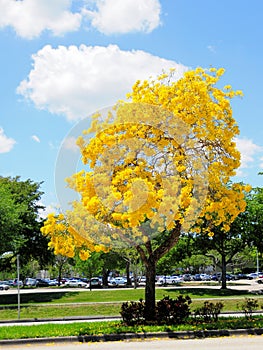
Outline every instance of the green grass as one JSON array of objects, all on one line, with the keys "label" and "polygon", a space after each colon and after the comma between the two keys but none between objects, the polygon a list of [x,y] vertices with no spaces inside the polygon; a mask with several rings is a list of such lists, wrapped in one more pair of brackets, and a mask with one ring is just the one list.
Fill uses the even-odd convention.
[{"label": "green grass", "polygon": [[[120,316],[121,305],[123,301],[137,301],[141,298],[144,299],[144,289],[114,290],[107,290],[85,291],[75,291],[67,292],[62,290],[58,292],[38,292],[26,294],[21,293],[21,302],[20,319],[26,319],[63,318],[75,316]],[[69,336],[91,335],[93,334],[100,335],[105,334],[133,332],[140,333],[140,332],[181,331],[194,331],[208,329],[263,328],[263,316],[256,316],[251,320],[246,320],[245,317],[239,318],[221,318],[218,322],[194,324],[192,321],[187,324],[178,326],[146,326],[126,327],[120,321],[108,322],[99,322],[64,324],[48,324],[29,326],[6,326],[0,327],[0,339],[12,339]],[[259,310],[263,309],[263,296],[254,296],[246,291],[240,291],[232,289],[223,290],[219,289],[205,288],[187,288],[156,288],[156,297],[157,300],[169,295],[172,299],[182,295],[188,295],[192,298],[191,311],[204,304],[204,300],[211,300],[214,302],[221,301],[225,304],[222,312],[233,311],[240,311],[237,305],[242,303],[246,297],[257,299],[259,303]],[[1,299],[0,320],[16,320],[18,316],[17,305],[17,295],[9,295],[1,294]]]},{"label": "green grass", "polygon": [[217,329],[215,330],[254,328],[263,328],[263,317],[255,317],[250,320],[243,318],[228,318],[211,323],[202,323],[196,324],[193,322],[177,326],[125,326],[120,322],[98,322],[84,323],[62,324],[48,324],[28,326],[16,326],[0,327],[0,340],[9,339],[14,339],[52,337],[73,336],[98,335],[130,333],[164,332],[189,331],[208,330]]},{"label": "green grass", "polygon": [[[31,293],[20,294],[21,304],[40,303],[78,303],[91,302],[95,303],[100,302],[106,302],[135,301],[139,300],[140,298],[144,298],[144,289],[138,288],[140,289],[128,289],[110,290],[110,289],[91,291],[73,291],[67,292],[62,290],[58,292],[51,291],[47,292],[38,292],[37,290]],[[208,288],[182,288],[178,289],[170,288],[156,288],[156,299],[162,299],[164,295],[168,295],[172,298],[176,298],[179,294],[188,295],[192,298],[216,298],[225,297],[223,298],[239,297],[251,295],[246,291],[241,291],[230,289],[225,290]],[[5,305],[17,305],[17,294],[1,294],[0,306]]]},{"label": "green grass", "polygon": [[[22,304],[20,311],[20,319],[27,319],[60,318],[74,316],[120,316],[120,312],[122,301],[110,302],[98,302],[80,303],[78,298],[78,303],[67,304],[69,302],[58,305],[50,303],[45,305],[41,304]],[[220,296],[220,292],[219,295],[209,299],[215,302],[222,301],[224,304],[223,312],[240,311],[238,304],[240,304],[244,301],[245,297],[239,295],[235,297],[233,296]],[[16,320],[18,316],[17,306],[13,306],[11,307],[6,307],[0,310],[0,320]],[[209,298],[195,298],[191,295],[192,300],[191,309],[193,311],[198,307],[202,306],[205,300]],[[257,297],[254,298],[257,299],[259,303],[258,311],[263,308],[263,297]],[[158,297],[159,299],[168,294],[164,293]],[[177,295],[172,294],[174,298]],[[137,301],[140,299],[133,299]],[[80,292],[81,294],[86,292]],[[94,292],[95,295],[98,292]]]},{"label": "green grass", "polygon": [[[43,306],[22,306],[20,312],[20,319],[32,319],[55,318],[60,318],[74,316],[120,316],[121,303],[115,302],[117,303],[96,303],[88,305],[65,305],[57,306],[53,305]],[[240,311],[237,304],[242,302],[243,299],[222,299],[215,300],[217,301],[221,300],[224,304],[223,312],[227,312],[236,311]],[[16,320],[18,312],[16,308],[6,309],[0,310],[0,320]],[[204,300],[192,299],[191,309],[193,310],[203,304]],[[260,301],[258,310],[261,310],[263,303],[263,298],[256,298]]]}]

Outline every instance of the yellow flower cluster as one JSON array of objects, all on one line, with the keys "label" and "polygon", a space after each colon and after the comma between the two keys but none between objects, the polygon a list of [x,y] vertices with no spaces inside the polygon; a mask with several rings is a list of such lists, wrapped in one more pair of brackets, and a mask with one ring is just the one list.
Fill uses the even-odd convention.
[{"label": "yellow flower cluster", "polygon": [[87,237],[83,236],[72,226],[70,226],[63,214],[56,215],[54,214],[49,214],[41,229],[42,234],[50,238],[49,247],[54,250],[55,255],[62,255],[71,258],[73,258],[77,253],[82,260],[87,260],[90,256],[91,252],[96,251],[103,251],[105,252],[109,250],[103,245],[96,244]]},{"label": "yellow flower cluster", "polygon": [[142,244],[151,239],[151,232],[172,230],[179,222],[184,230],[193,229],[199,233],[204,221],[209,222],[207,233],[212,236],[211,225],[221,225],[224,231],[229,230],[230,224],[245,207],[244,193],[247,189],[240,185],[227,186],[240,163],[240,155],[233,140],[240,133],[232,112],[230,101],[235,96],[242,96],[242,91],[234,91],[229,84],[222,89],[217,88],[218,81],[224,73],[224,69],[198,69],[186,72],[182,78],[177,81],[172,80],[173,72],[159,76],[156,80],[137,81],[129,95],[131,102],[120,102],[105,116],[95,113],[91,127],[76,141],[81,151],[83,164],[88,166],[89,171],[82,171],[73,175],[68,181],[68,185],[81,195],[81,203],[73,202],[73,210],[67,214],[67,220],[63,217],[50,216],[41,231],[52,238],[50,244],[58,254],[72,256],[77,250],[81,258],[87,259],[91,251],[108,250],[113,240],[125,240],[130,243]]}]

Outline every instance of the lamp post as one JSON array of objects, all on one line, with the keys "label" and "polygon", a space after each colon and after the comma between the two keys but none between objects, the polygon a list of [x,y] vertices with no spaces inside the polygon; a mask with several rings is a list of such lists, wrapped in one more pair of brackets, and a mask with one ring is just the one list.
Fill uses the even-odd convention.
[{"label": "lamp post", "polygon": [[259,277],[259,262],[258,249],[256,251],[256,257],[257,271],[257,277]]},{"label": "lamp post", "polygon": [[19,257],[19,253],[17,256],[17,289],[18,295],[17,293],[18,309],[18,319],[20,319],[20,282],[19,284],[20,280],[20,270]]}]

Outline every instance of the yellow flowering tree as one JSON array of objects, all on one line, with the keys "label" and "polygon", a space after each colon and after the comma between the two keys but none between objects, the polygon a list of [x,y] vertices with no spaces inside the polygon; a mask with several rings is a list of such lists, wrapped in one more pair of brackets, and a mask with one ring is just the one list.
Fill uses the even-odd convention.
[{"label": "yellow flowering tree", "polygon": [[[129,95],[130,102],[120,102],[106,113],[95,113],[91,127],[78,140],[85,169],[68,179],[68,185],[80,194],[80,201],[73,203],[73,210],[66,215],[68,226],[65,234],[64,226],[56,229],[60,223],[54,216],[48,219],[43,229],[44,233],[52,237],[51,242],[55,250],[79,248],[87,245],[86,251],[94,249],[107,249],[114,245],[120,246],[134,246],[138,252],[145,267],[146,275],[145,301],[146,305],[146,319],[151,320],[155,318],[155,280],[156,264],[177,242],[182,231],[194,230],[197,234],[205,226],[205,230],[208,235],[213,235],[211,228],[216,225],[227,231],[235,217],[245,209],[244,187],[238,184],[228,187],[229,180],[239,165],[240,155],[233,140],[238,133],[238,127],[232,115],[230,100],[242,92],[234,90],[228,85],[221,89],[216,86],[224,70],[212,68],[208,70],[199,68],[193,71],[187,71],[179,81],[173,81],[173,72],[159,76],[156,80],[138,81]],[[55,225],[50,227],[52,220],[55,220]],[[59,232],[58,238],[53,232]]]}]

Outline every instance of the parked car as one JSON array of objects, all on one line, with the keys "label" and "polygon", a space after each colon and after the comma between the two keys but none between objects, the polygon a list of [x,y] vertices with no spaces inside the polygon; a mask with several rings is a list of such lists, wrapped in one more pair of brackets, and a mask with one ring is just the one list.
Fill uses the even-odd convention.
[{"label": "parked car", "polygon": [[86,288],[88,284],[78,279],[71,279],[73,280],[69,280],[65,282],[64,286],[67,287],[71,287]]},{"label": "parked car", "polygon": [[[17,287],[18,285],[18,280],[16,279],[14,279],[13,284],[14,287]],[[23,287],[23,281],[20,280],[19,283],[19,287]]]},{"label": "parked car", "polygon": [[193,280],[196,281],[202,281],[201,274],[196,274],[193,276]]},{"label": "parked car", "polygon": [[53,280],[47,280],[49,286],[58,286],[58,281],[55,279],[51,279]]},{"label": "parked car", "polygon": [[157,282],[158,285],[166,285],[164,284],[171,285],[175,285],[180,283],[183,282],[183,278],[176,275],[172,275],[174,276],[165,276],[159,277],[158,281]]},{"label": "parked car", "polygon": [[127,279],[122,277],[114,277],[116,278],[111,278],[109,282],[109,285],[112,286],[123,286],[127,285]]},{"label": "parked car", "polygon": [[185,274],[182,276],[184,281],[192,281],[193,279],[192,275],[190,274]]},{"label": "parked car", "polygon": [[3,282],[0,282],[0,290],[8,290],[10,288],[9,285]]},{"label": "parked car", "polygon": [[25,287],[36,287],[37,285],[37,280],[34,278],[26,278],[24,284]]},{"label": "parked car", "polygon": [[139,277],[138,277],[137,281],[137,285],[140,286],[145,286],[146,284],[146,277],[145,276],[141,276]]},{"label": "parked car", "polygon": [[49,284],[47,280],[39,278],[37,278],[37,287],[49,287]]},{"label": "parked car", "polygon": [[102,280],[98,277],[94,277],[92,278],[87,282],[87,286],[84,288],[102,288]]},{"label": "parked car", "polygon": [[259,277],[263,276],[263,273],[261,272],[254,272],[256,273],[251,273],[247,275],[249,277],[253,279],[259,278]]},{"label": "parked car", "polygon": [[210,281],[211,280],[211,276],[207,274],[203,273],[204,274],[200,274],[201,280],[204,281]]}]

